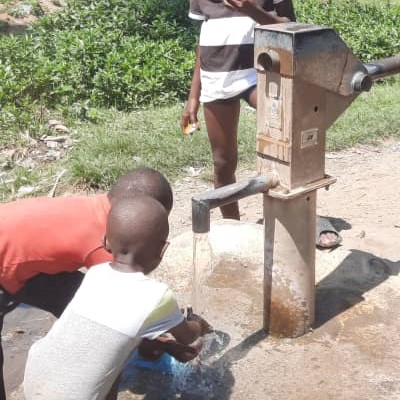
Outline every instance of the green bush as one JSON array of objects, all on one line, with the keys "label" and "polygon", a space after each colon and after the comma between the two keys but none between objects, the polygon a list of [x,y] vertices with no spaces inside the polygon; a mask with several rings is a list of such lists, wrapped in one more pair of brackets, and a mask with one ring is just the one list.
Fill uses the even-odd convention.
[{"label": "green bush", "polygon": [[105,0],[96,2],[79,0],[71,2],[63,13],[43,18],[26,37],[3,37],[0,42],[0,106],[4,106],[7,102],[18,102],[21,97],[28,96],[33,100],[40,98],[50,106],[74,102],[90,98],[100,105],[134,108],[150,103],[165,104],[182,96],[188,85],[190,79],[193,62],[193,53],[195,37],[186,17],[187,4],[185,0],[176,0],[165,2],[150,0],[139,2],[123,0]]},{"label": "green bush", "polygon": [[35,113],[37,106],[61,109],[68,112],[75,103],[83,103],[95,106],[116,107],[120,109],[134,109],[148,105],[165,105],[185,97],[190,80],[193,66],[196,29],[187,16],[188,0],[170,0],[164,3],[157,0],[145,0],[138,2],[127,0],[100,0],[95,2],[87,0],[71,0],[62,12],[41,18],[24,36],[1,36],[0,41],[0,131],[6,131],[11,141],[10,129],[18,130],[28,126],[38,135]]},{"label": "green bush", "polygon": [[146,42],[136,36],[124,39],[117,51],[111,51],[105,58],[105,62],[102,69],[98,71],[93,80],[94,85],[91,98],[95,104],[106,106],[113,106],[118,109],[133,109],[139,106],[151,105],[170,104],[186,96],[188,79],[193,66],[193,57],[190,51],[181,49],[174,40],[165,40],[158,43],[154,41]]},{"label": "green bush", "polygon": [[[179,37],[188,46],[192,45],[191,41],[196,30],[194,26],[187,17],[189,4],[189,0],[171,0],[167,1],[151,0],[134,1],[130,0],[99,0],[95,2],[91,0],[70,0],[64,12],[57,15],[44,18],[40,23],[40,28],[49,31],[78,31],[88,27],[96,28],[101,26],[104,32],[117,31],[126,36],[139,36],[148,40],[175,39]],[[189,42],[184,41],[189,38]]]},{"label": "green bush", "polygon": [[387,0],[378,2],[372,1],[348,0],[307,0],[303,1],[295,0],[295,4],[297,19],[299,21],[333,28],[353,52],[361,61],[366,62],[395,55],[400,54],[400,2],[394,3]]}]

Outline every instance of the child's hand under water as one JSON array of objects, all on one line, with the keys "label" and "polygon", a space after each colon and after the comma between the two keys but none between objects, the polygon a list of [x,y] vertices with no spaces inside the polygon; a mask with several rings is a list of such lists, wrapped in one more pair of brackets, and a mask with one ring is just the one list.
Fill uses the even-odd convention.
[{"label": "child's hand under water", "polygon": [[190,345],[186,345],[179,343],[174,339],[168,336],[161,336],[154,340],[143,339],[138,348],[140,357],[148,361],[157,361],[165,352],[180,362],[185,363],[190,361],[197,357],[202,348],[202,342],[198,340]]},{"label": "child's hand under water", "polygon": [[192,307],[187,307],[186,312],[186,319],[189,321],[195,321],[199,323],[201,327],[201,336],[204,336],[205,334],[212,333],[214,330],[211,326],[205,319],[198,315],[194,313]]}]

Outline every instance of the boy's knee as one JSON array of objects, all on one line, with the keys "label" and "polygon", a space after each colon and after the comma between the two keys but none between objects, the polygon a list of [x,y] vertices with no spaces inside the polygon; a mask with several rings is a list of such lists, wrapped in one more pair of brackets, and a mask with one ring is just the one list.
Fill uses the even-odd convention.
[{"label": "boy's knee", "polygon": [[237,166],[237,161],[236,157],[234,157],[227,155],[226,156],[222,155],[214,158],[214,170],[216,174],[221,175],[230,175],[234,174]]}]

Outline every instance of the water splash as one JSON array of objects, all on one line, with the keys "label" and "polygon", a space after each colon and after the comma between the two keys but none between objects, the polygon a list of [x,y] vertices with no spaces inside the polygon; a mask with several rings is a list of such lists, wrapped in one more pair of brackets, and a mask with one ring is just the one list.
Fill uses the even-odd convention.
[{"label": "water splash", "polygon": [[201,396],[206,395],[214,390],[216,386],[221,384],[225,372],[224,367],[217,362],[223,351],[228,345],[230,341],[229,335],[221,331],[215,331],[203,337],[203,347],[198,357],[191,362],[186,364],[173,360],[173,365],[172,372],[173,376],[172,383],[175,391],[189,393],[195,396]]},{"label": "water splash", "polygon": [[[148,366],[139,366],[137,360],[131,359],[127,367],[124,371],[122,382],[121,389],[127,389],[135,393],[147,393],[146,398],[169,399],[173,399],[177,398],[194,400],[213,399],[224,400],[229,392],[231,377],[229,369],[225,364],[220,362],[220,357],[222,357],[224,350],[230,342],[230,336],[223,332],[217,331],[203,337],[203,347],[201,352],[197,358],[191,362],[187,363],[181,363],[168,355],[163,355],[164,358],[151,368]],[[210,397],[210,393],[214,393],[216,397]],[[217,393],[222,393],[221,396]]]}]

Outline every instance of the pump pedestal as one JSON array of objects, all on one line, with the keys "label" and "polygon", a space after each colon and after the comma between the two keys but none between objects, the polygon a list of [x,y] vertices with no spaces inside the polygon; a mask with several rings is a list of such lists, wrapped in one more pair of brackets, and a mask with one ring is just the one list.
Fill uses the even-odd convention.
[{"label": "pump pedestal", "polygon": [[314,320],[316,193],[317,189],[332,184],[335,179],[325,175],[325,134],[328,127],[356,97],[352,83],[355,75],[368,77],[367,70],[355,57],[340,38],[330,28],[294,23],[260,26],[255,30],[255,65],[258,71],[257,144],[257,157],[258,171],[261,175],[278,174],[280,186],[269,190],[264,196],[265,247],[264,306],[264,328],[272,335],[288,337],[300,336],[310,329]]}]

